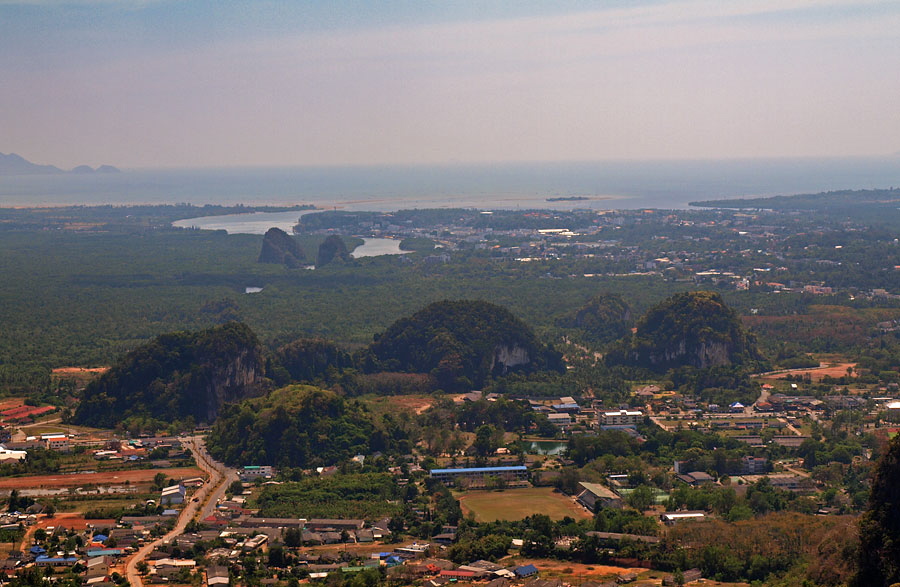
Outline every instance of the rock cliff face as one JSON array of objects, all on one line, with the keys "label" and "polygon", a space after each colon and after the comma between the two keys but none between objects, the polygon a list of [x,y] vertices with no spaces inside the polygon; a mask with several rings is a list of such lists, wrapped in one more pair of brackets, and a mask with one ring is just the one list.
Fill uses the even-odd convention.
[{"label": "rock cliff face", "polygon": [[613,348],[607,356],[607,362],[611,364],[627,364],[651,369],[660,372],[683,366],[702,368],[745,363],[760,358],[754,340],[744,329],[736,313],[727,306],[718,294],[710,292],[690,292],[675,295],[651,309],[637,324],[635,334]]},{"label": "rock cliff face", "polygon": [[215,371],[205,390],[205,422],[212,422],[216,420],[226,404],[235,403],[256,395],[264,376],[264,366],[256,349],[245,349],[234,356],[226,362],[223,368]]},{"label": "rock cliff face", "polygon": [[74,416],[75,422],[111,428],[127,420],[138,420],[152,425],[154,421],[167,424],[175,421],[209,423],[217,418],[225,404],[240,401],[263,392],[264,360],[261,347],[255,335],[246,325],[234,322],[199,332],[180,332],[163,335],[129,353],[101,377],[88,385]]},{"label": "rock cliff face", "polygon": [[261,251],[257,262],[264,263],[283,264],[290,268],[294,268],[299,267],[305,256],[304,253],[296,240],[281,229],[273,227],[268,230],[264,237]]},{"label": "rock cliff face", "polygon": [[493,358],[491,365],[491,373],[497,373],[498,369],[501,374],[506,374],[511,368],[529,364],[530,358],[527,349],[516,345],[500,345],[495,348]]}]

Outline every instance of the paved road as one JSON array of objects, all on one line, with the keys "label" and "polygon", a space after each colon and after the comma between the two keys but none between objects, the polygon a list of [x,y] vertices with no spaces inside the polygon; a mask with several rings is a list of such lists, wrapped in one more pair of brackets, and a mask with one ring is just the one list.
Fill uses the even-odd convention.
[{"label": "paved road", "polygon": [[[211,458],[206,451],[203,439],[199,437],[191,437],[185,440],[185,444],[191,451],[195,459],[197,466],[209,474],[209,480],[193,494],[191,501],[186,504],[179,517],[173,530],[157,540],[142,547],[128,562],[126,568],[126,576],[131,587],[143,587],[143,581],[137,570],[138,563],[146,559],[157,546],[169,541],[183,533],[188,523],[195,517],[198,512],[206,512],[210,505],[215,506],[216,500],[216,495],[221,495],[228,486],[224,482],[232,474],[236,477],[236,473]],[[202,513],[203,518],[208,514]]]}]

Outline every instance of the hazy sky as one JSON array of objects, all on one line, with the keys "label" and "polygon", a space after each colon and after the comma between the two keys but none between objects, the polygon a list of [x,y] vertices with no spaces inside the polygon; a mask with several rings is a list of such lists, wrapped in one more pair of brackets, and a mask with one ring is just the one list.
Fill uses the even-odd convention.
[{"label": "hazy sky", "polygon": [[0,0],[0,152],[15,152],[37,162],[67,166],[108,163],[125,167],[491,162],[498,161],[880,155],[900,152],[900,3],[896,0],[785,0],[561,1],[331,1]]}]

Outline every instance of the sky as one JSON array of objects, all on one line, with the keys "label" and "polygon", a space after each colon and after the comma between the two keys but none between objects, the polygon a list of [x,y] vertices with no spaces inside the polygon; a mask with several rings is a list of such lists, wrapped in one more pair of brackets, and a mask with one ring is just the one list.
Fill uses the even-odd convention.
[{"label": "sky", "polygon": [[484,0],[402,1],[0,0],[0,152],[15,152],[35,162],[62,166],[113,164],[124,168],[491,163],[495,162],[892,156],[900,152],[900,8],[898,0],[820,0],[496,1]]}]

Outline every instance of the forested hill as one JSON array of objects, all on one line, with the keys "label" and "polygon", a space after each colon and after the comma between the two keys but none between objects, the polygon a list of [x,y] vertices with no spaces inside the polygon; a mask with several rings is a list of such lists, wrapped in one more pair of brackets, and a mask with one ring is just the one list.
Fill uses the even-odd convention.
[{"label": "forested hill", "polygon": [[433,374],[446,391],[455,391],[481,387],[489,377],[501,375],[514,370],[526,372],[545,370],[563,370],[561,355],[539,341],[530,327],[503,307],[482,301],[441,301],[430,305],[411,316],[397,321],[375,340],[368,350],[364,363],[367,371],[403,371]]},{"label": "forested hill", "polygon": [[844,190],[810,194],[753,198],[744,198],[690,202],[689,206],[740,209],[764,209],[782,211],[800,210],[821,211],[849,211],[863,207],[876,207],[895,210],[900,199],[900,189],[891,188],[889,189],[857,190]]},{"label": "forested hill", "polygon": [[585,338],[591,342],[601,344],[605,344],[624,337],[628,333],[632,323],[631,308],[619,294],[602,293],[593,297],[584,305],[573,312],[559,319],[557,324],[566,328],[575,328],[581,330]]},{"label": "forested hill", "polygon": [[[397,427],[376,426],[370,413],[358,402],[345,400],[335,392],[309,386],[295,385],[279,389],[264,397],[247,400],[239,404],[227,406],[209,433],[207,444],[210,454],[228,464],[267,464],[282,467],[308,467],[334,464],[358,454],[370,454],[376,451],[386,451],[397,448],[406,435]],[[409,451],[408,441],[400,447],[402,451]]]},{"label": "forested hill", "polygon": [[634,335],[626,339],[607,355],[607,362],[611,364],[623,364],[647,368],[659,372],[683,366],[702,368],[742,364],[759,359],[759,354],[753,339],[744,329],[736,312],[727,306],[718,293],[700,291],[676,294],[652,308],[638,321]]},{"label": "forested hill", "polygon": [[264,373],[264,359],[257,336],[245,324],[233,322],[198,332],[179,332],[162,335],[129,353],[100,378],[88,385],[74,416],[74,422],[110,428],[133,419],[145,422],[157,421],[167,424],[177,421],[212,422],[226,403],[238,401],[260,392]]}]

